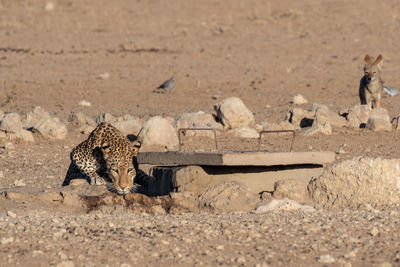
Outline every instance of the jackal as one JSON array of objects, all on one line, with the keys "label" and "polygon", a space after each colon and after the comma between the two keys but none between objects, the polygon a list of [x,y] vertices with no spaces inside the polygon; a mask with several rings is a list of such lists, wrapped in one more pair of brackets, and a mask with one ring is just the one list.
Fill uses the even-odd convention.
[{"label": "jackal", "polygon": [[382,70],[383,60],[382,55],[378,56],[374,62],[368,54],[364,58],[365,63],[364,68],[364,75],[360,81],[359,93],[360,99],[362,105],[367,105],[372,108],[381,107],[381,100],[382,96],[383,82],[380,76],[381,68]]}]

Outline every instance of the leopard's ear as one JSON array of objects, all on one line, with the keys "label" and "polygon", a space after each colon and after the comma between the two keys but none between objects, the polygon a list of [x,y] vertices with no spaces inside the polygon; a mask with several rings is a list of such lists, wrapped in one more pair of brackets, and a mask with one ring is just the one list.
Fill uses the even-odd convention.
[{"label": "leopard's ear", "polygon": [[108,154],[110,151],[110,146],[107,142],[103,142],[101,145],[100,149],[103,155],[104,159],[106,159]]},{"label": "leopard's ear", "polygon": [[136,155],[137,157],[137,155],[139,152],[140,148],[142,144],[141,141],[137,140],[136,140],[132,142],[132,151],[135,157]]}]

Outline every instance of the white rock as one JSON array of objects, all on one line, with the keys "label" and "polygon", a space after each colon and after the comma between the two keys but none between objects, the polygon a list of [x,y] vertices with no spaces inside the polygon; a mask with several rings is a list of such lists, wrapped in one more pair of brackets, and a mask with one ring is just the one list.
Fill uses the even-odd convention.
[{"label": "white rock", "polygon": [[242,183],[235,181],[229,182],[223,182],[207,189],[204,193],[199,196],[198,200],[200,208],[204,208],[213,211],[225,212],[236,211],[243,211],[247,212],[253,210],[255,205],[259,200],[259,196],[250,191],[248,187]]},{"label": "white rock", "polygon": [[17,138],[22,141],[26,143],[34,143],[34,138],[32,132],[23,129],[15,133]]},{"label": "white rock", "polygon": [[369,119],[368,119],[366,127],[371,130],[375,132],[380,131],[390,131],[392,130],[392,126],[389,115],[387,110],[382,108],[376,108],[371,111]]},{"label": "white rock", "polygon": [[67,127],[61,122],[56,118],[50,118],[48,119],[42,120],[36,124],[34,128],[40,133],[43,137],[51,139],[64,139],[67,135]]},{"label": "white rock", "polygon": [[33,111],[29,112],[26,117],[26,119],[23,123],[24,128],[35,128],[36,125],[42,121],[48,119],[52,118],[51,117],[48,112],[43,109],[39,106],[36,106]]},{"label": "white rock", "polygon": [[109,78],[110,76],[111,75],[107,72],[101,74],[97,77],[100,79],[104,80]]},{"label": "white rock", "polygon": [[90,107],[92,105],[91,102],[84,100],[83,100],[79,102],[79,105],[86,107]]},{"label": "white rock", "polygon": [[91,133],[95,128],[95,126],[93,126],[85,124],[86,125],[81,125],[83,126],[79,127],[78,131],[81,133],[86,135]]},{"label": "white rock", "polygon": [[308,102],[301,94],[299,94],[293,97],[293,102],[294,104],[298,104],[299,105],[304,104]]},{"label": "white rock", "polygon": [[347,121],[347,122],[346,126],[352,128],[360,128],[361,125],[367,123],[369,118],[372,111],[372,109],[366,105],[357,105],[348,110]]},{"label": "white rock", "polygon": [[332,111],[325,105],[317,105],[315,108],[315,119],[313,125],[324,125],[328,121],[330,125],[334,127],[342,127],[346,125],[346,119],[342,116],[339,115],[339,114]]},{"label": "white rock", "polygon": [[297,202],[293,200],[291,200],[287,198],[283,198],[281,199],[274,199],[269,202],[264,204],[258,205],[254,212],[257,214],[265,213],[273,211],[283,211],[300,210],[304,212],[314,212],[315,210],[313,207],[305,205],[300,204]]},{"label": "white rock", "polygon": [[22,179],[18,179],[14,181],[13,185],[18,187],[21,186],[26,186],[26,184]]},{"label": "white rock", "polygon": [[114,125],[114,124],[117,120],[114,116],[108,113],[104,113],[99,115],[98,115],[95,120],[97,124],[99,124],[103,122],[107,122],[113,125]]},{"label": "white rock", "polygon": [[55,7],[53,3],[54,2],[49,2],[45,5],[44,10],[47,11],[53,11]]},{"label": "white rock", "polygon": [[4,147],[5,147],[6,150],[11,150],[15,149],[15,145],[14,144],[10,142],[6,142]]},{"label": "white rock", "polygon": [[176,129],[174,125],[174,120],[171,118],[163,118],[159,116],[154,116],[156,117],[152,117],[145,122],[141,131],[138,138],[142,141],[142,146],[141,151],[162,150],[160,151],[175,150],[178,148],[178,137]]},{"label": "white rock", "polygon": [[0,244],[2,245],[9,244],[14,242],[14,237],[4,237],[0,239]]},{"label": "white rock", "polygon": [[313,201],[318,205],[324,208],[336,208],[357,207],[362,204],[371,204],[373,207],[398,205],[400,202],[400,159],[391,159],[371,158],[358,157],[344,161],[335,165],[331,169],[326,169],[320,177],[314,179],[309,183],[308,190]]},{"label": "white rock", "polygon": [[318,260],[321,263],[333,263],[335,262],[335,258],[332,256],[328,254],[324,255],[321,255]]},{"label": "white rock", "polygon": [[230,132],[231,133],[236,136],[242,138],[259,138],[260,134],[259,133],[256,129],[246,126],[242,126],[242,127],[232,129]]},{"label": "white rock", "polygon": [[[204,128],[221,129],[223,128],[221,124],[217,123],[212,115],[208,113],[201,111],[193,113],[185,113],[178,116],[176,120],[177,128]],[[214,137],[213,133],[210,131],[186,131],[186,136],[203,136]]]},{"label": "white rock", "polygon": [[138,120],[134,119],[129,119],[131,120],[126,120],[115,122],[113,125],[125,135],[132,134],[137,135],[142,127],[141,123]]},{"label": "white rock", "polygon": [[11,132],[15,133],[19,131],[23,130],[23,126],[21,120],[20,115],[16,113],[7,113],[2,119],[0,125],[0,130],[6,131],[7,132]]},{"label": "white rock", "polygon": [[7,211],[7,216],[11,217],[12,218],[16,218],[17,216],[14,212],[10,211]]},{"label": "white rock", "polygon": [[72,112],[69,117],[69,122],[76,125],[82,125],[87,124],[91,126],[97,126],[96,122],[91,118],[80,112]]},{"label": "white rock", "polygon": [[318,124],[314,125],[309,129],[307,129],[304,133],[304,135],[308,136],[312,136],[318,134],[330,135],[332,134],[332,130],[331,126],[329,122],[325,122],[325,124]]},{"label": "white rock", "polygon": [[245,105],[242,100],[236,97],[230,97],[214,105],[214,109],[217,113],[216,116],[222,123],[225,127],[230,129],[237,128],[243,126],[253,126],[255,122],[255,119],[253,114]]}]

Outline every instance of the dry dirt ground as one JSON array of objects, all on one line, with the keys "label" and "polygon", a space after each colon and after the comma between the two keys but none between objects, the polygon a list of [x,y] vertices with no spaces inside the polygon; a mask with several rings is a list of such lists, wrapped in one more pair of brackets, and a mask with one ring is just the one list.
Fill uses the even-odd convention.
[{"label": "dry dirt ground", "polygon": [[[400,2],[395,0],[379,1],[340,1],[242,0],[222,1],[208,0],[90,1],[86,0],[54,1],[54,10],[45,11],[46,1],[0,1],[0,110],[25,114],[40,105],[66,123],[70,113],[80,111],[92,117],[104,112],[120,115],[129,114],[145,119],[153,115],[176,116],[181,113],[201,110],[211,113],[213,104],[229,96],[238,96],[255,113],[257,122],[278,122],[283,120],[294,95],[301,94],[311,103],[327,104],[333,110],[351,107],[358,103],[358,86],[362,73],[362,59],[366,53],[376,56],[382,53],[384,60],[383,78],[387,85],[400,87]],[[182,265],[250,265],[317,266],[325,264],[363,266],[369,265],[400,266],[399,212],[395,211],[348,210],[335,212],[324,211],[308,214],[298,212],[258,215],[243,213],[213,215],[207,214],[159,215],[135,214],[117,207],[109,212],[78,213],[55,206],[38,206],[0,200],[0,266],[47,265],[75,266]],[[0,187],[12,187],[21,180],[28,186],[39,188],[56,188],[60,186],[68,167],[70,149],[86,138],[70,125],[68,137],[61,141],[50,141],[37,137],[33,145],[17,144],[13,150],[0,149]],[[381,133],[343,128],[334,130],[331,136],[304,137],[299,131],[294,150],[345,150],[345,154],[338,155],[337,160],[360,155],[388,157],[399,157],[400,137],[399,132]],[[399,97],[385,97],[382,104],[393,118],[400,113]],[[158,94],[151,92],[172,75],[176,80],[176,89],[168,94]],[[77,105],[82,99],[91,102],[91,108]]]}]

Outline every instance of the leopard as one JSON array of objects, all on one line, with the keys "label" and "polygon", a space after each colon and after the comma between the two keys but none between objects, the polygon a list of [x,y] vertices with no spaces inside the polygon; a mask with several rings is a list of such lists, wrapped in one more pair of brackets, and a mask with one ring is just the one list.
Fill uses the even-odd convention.
[{"label": "leopard", "polygon": [[138,140],[131,141],[116,128],[108,122],[102,122],[90,133],[87,139],[72,149],[70,156],[71,162],[64,181],[63,186],[69,185],[72,179],[86,179],[92,185],[105,185],[109,191],[121,195],[125,195],[129,193],[139,193],[144,190],[143,185],[134,182],[138,168],[137,156],[142,143]]}]

